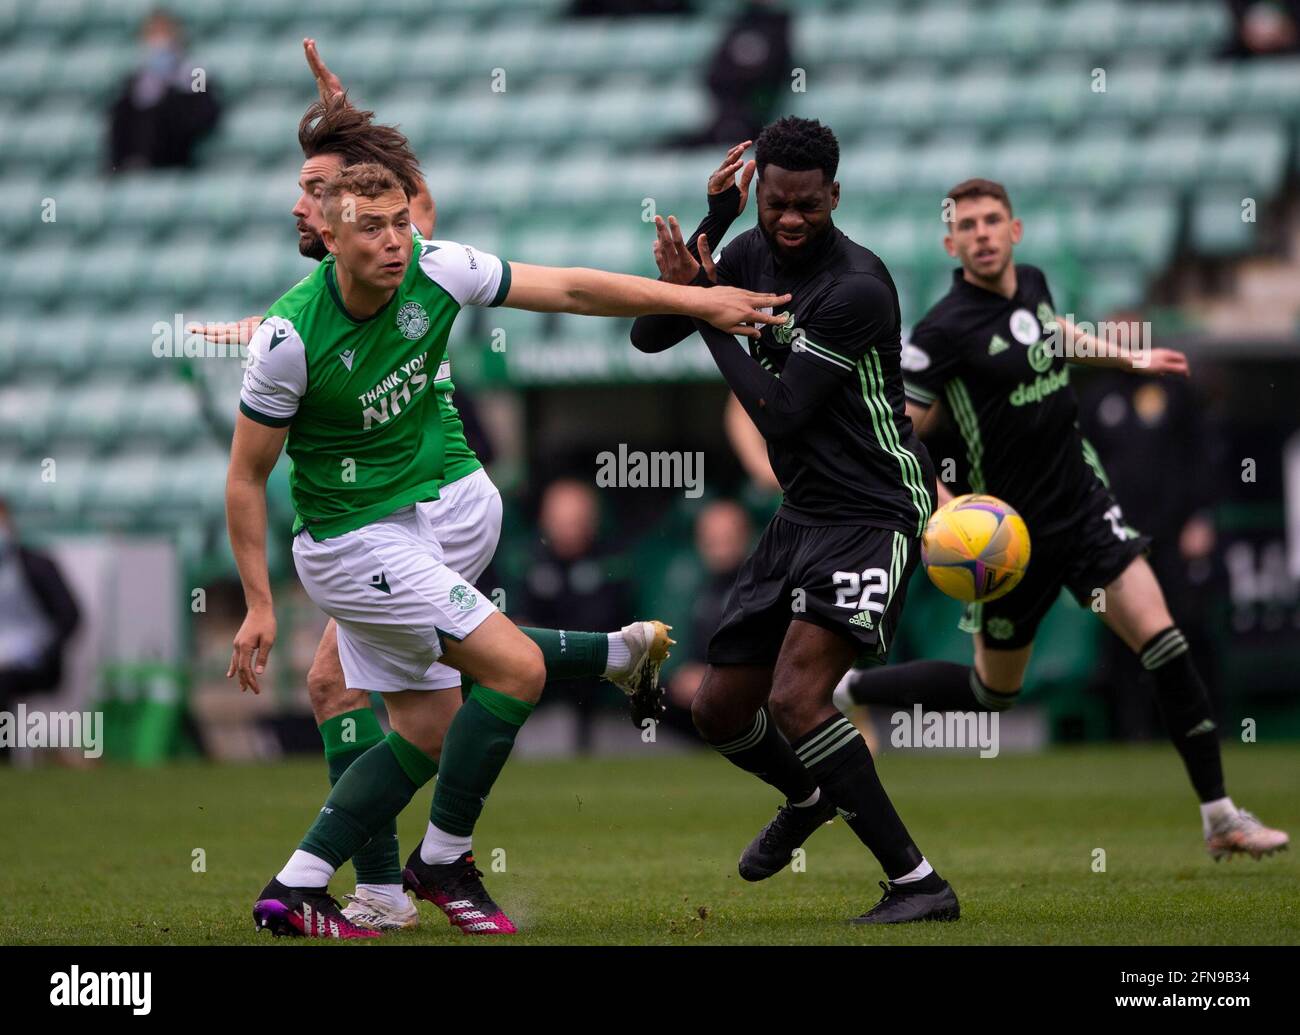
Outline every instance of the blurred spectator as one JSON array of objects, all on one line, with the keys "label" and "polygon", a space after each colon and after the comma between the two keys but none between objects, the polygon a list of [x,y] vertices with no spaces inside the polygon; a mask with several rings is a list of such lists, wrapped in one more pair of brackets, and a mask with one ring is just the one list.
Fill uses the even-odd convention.
[{"label": "blurred spectator", "polygon": [[690,655],[674,671],[668,687],[666,722],[673,728],[694,736],[695,731],[690,715],[690,707],[704,674],[708,644],[720,622],[726,597],[750,548],[753,530],[745,509],[735,502],[723,500],[708,504],[698,515],[695,525],[695,547],[706,577],[694,595],[689,636]]},{"label": "blurred spectator", "polygon": [[569,12],[570,16],[577,17],[633,16],[667,14],[676,15],[692,13],[692,5],[690,0],[573,0]]},{"label": "blurred spectator", "polygon": [[705,130],[678,139],[677,146],[694,147],[710,144],[732,145],[740,141],[755,139],[774,111],[778,98],[790,87],[793,59],[790,37],[790,15],[773,0],[749,0],[736,13],[724,32],[722,40],[707,62],[707,86],[714,102],[714,120]]},{"label": "blurred spectator", "polygon": [[[538,523],[542,541],[535,547],[519,609],[520,623],[555,629],[608,630],[630,619],[632,604],[631,585],[611,573],[607,558],[602,557],[598,547],[599,505],[595,491],[589,484],[571,479],[561,479],[551,483],[543,493]],[[578,708],[578,752],[587,754],[592,746],[593,722],[601,697],[606,696],[609,684],[597,679],[555,682],[548,686],[542,701],[568,698]]]},{"label": "blurred spectator", "polygon": [[[1149,559],[1175,621],[1186,634],[1200,668],[1214,693],[1216,663],[1208,651],[1211,643],[1206,586],[1214,574],[1213,557],[1216,536],[1211,517],[1220,462],[1202,405],[1191,385],[1183,378],[1152,379],[1107,369],[1080,382],[1080,425],[1096,448],[1114,492],[1123,509],[1124,522],[1153,538]],[[1111,714],[1113,734],[1123,740],[1164,735],[1152,695],[1141,685],[1144,674],[1136,657],[1116,636],[1104,638],[1101,685]]]},{"label": "blurred spectator", "polygon": [[186,167],[192,165],[194,148],[217,125],[220,109],[204,70],[195,68],[186,55],[183,31],[179,21],[161,9],[148,16],[140,32],[142,54],[139,66],[128,78],[110,110],[109,147],[109,168],[115,172],[144,168]]},{"label": "blurred spectator", "polygon": [[1227,56],[1244,57],[1300,53],[1300,0],[1227,0],[1234,24],[1233,37],[1226,52]]},{"label": "blurred spectator", "polygon": [[0,710],[10,710],[13,703],[32,694],[45,693],[57,689],[62,679],[65,647],[79,624],[79,609],[54,561],[45,554],[21,545],[7,504],[0,499]]}]

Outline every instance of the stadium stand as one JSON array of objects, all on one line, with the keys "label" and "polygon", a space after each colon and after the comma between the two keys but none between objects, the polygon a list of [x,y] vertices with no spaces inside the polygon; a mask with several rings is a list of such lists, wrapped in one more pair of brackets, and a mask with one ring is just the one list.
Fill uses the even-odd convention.
[{"label": "stadium stand", "polygon": [[[713,43],[729,5],[709,2],[702,17],[588,20],[565,25],[563,53],[533,43],[564,15],[559,0],[459,0],[430,9],[408,0],[315,4],[309,14],[287,0],[186,3],[183,11],[196,59],[227,104],[228,115],[196,170],[101,178],[105,101],[133,61],[133,33],[152,3],[63,0],[33,6],[7,0],[0,7],[0,223],[12,257],[0,288],[1,422],[15,422],[23,451],[75,439],[102,473],[138,466],[142,429],[192,419],[181,368],[159,371],[151,349],[159,320],[230,317],[263,306],[308,267],[291,248],[287,229],[297,164],[293,129],[314,92],[297,47],[304,33],[315,35],[356,100],[403,127],[424,159],[440,213],[439,235],[470,239],[505,255],[557,264],[588,263],[650,274],[645,199],[690,221],[699,210],[700,181],[715,153],[662,151],[657,144],[699,124],[707,109],[697,66]],[[1242,197],[1268,204],[1285,180],[1300,119],[1300,58],[1231,62],[1217,58],[1231,26],[1218,2],[1141,3],[1089,0],[1052,4],[896,0],[867,8],[821,0],[797,5],[794,52],[811,67],[804,92],[791,93],[790,112],[826,119],[843,142],[841,226],[887,257],[910,320],[940,291],[948,266],[936,244],[936,200],[949,185],[977,170],[1007,182],[1032,228],[1023,258],[1051,266],[1070,310],[1099,316],[1136,302],[1182,247],[1207,255],[1237,256],[1255,246],[1255,225],[1239,218]],[[55,373],[75,371],[92,375],[63,410],[20,423]],[[179,431],[165,442],[187,468],[219,470],[220,448]],[[529,320],[515,321],[529,338],[571,334],[573,322]],[[619,327],[595,325],[580,336],[621,348]],[[144,415],[127,394],[151,377]],[[1,474],[0,489],[22,502],[25,485]],[[75,417],[73,405],[94,395],[93,416]]]}]

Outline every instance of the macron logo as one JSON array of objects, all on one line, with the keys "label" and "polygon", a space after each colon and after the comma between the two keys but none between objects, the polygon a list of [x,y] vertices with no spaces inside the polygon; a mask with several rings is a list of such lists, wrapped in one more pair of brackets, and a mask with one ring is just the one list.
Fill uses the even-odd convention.
[{"label": "macron logo", "polygon": [[51,977],[50,1003],[55,1006],[130,1006],[134,1015],[148,1015],[151,1010],[151,972],[80,972],[79,966],[73,965],[68,972],[55,972]]}]

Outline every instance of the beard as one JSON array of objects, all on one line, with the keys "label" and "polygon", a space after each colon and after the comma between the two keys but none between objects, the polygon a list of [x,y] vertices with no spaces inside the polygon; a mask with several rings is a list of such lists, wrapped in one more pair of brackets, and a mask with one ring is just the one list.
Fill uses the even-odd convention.
[{"label": "beard", "polygon": [[760,223],[759,228],[769,247],[785,266],[798,267],[809,261],[809,257],[818,252],[818,248],[832,228],[833,222],[829,220],[817,233],[807,235],[801,246],[791,249],[780,243],[776,236],[770,232]]},{"label": "beard", "polygon": [[299,251],[302,256],[319,262],[323,260],[329,253],[320,234],[312,234],[309,240],[300,236],[299,243]]}]

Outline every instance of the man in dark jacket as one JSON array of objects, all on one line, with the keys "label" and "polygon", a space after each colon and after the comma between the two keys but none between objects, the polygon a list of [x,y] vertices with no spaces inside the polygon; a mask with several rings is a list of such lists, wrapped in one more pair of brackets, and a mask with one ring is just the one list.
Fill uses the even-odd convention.
[{"label": "man in dark jacket", "polygon": [[10,512],[4,500],[0,498],[0,710],[8,710],[11,703],[33,694],[55,690],[62,679],[64,651],[79,622],[79,609],[54,561],[46,555],[19,544]]}]

